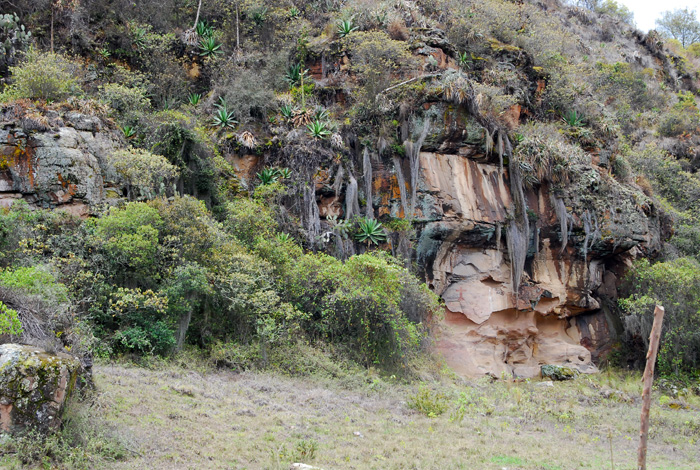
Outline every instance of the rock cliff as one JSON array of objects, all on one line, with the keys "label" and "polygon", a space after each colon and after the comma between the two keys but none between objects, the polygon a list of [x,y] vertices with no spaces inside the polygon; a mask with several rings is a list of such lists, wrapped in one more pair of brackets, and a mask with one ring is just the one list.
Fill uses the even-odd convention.
[{"label": "rock cliff", "polygon": [[[407,80],[423,79],[420,98],[406,96],[387,113],[398,118],[383,128],[376,141],[362,140],[349,127],[334,134],[328,142],[309,138],[301,128],[281,119],[259,132],[260,146],[248,149],[243,144],[221,148],[243,187],[254,188],[256,173],[266,166],[290,167],[299,178],[284,203],[306,230],[304,235],[310,246],[332,252],[333,219],[362,215],[385,221],[410,218],[417,234],[412,243],[391,238],[393,252],[400,251],[444,301],[445,317],[440,325],[436,347],[455,370],[470,375],[490,373],[530,377],[538,374],[542,364],[567,365],[589,373],[615,340],[616,318],[609,307],[615,303],[619,281],[631,260],[656,253],[671,228],[648,196],[632,181],[611,173],[607,149],[598,148],[575,128],[553,130],[554,151],[538,140],[533,143],[535,161],[517,160],[510,138],[528,139],[513,131],[525,128],[527,110],[515,103],[493,118],[482,114],[473,81],[447,57],[439,32],[430,30],[424,40],[433,45],[414,49],[422,62],[436,71]],[[0,206],[7,207],[21,197],[36,207],[61,208],[85,217],[101,204],[113,202],[123,193],[108,159],[114,148],[124,144],[100,119],[74,111],[47,110],[37,122],[4,108],[0,137]],[[310,63],[316,85],[322,86],[330,72]],[[532,80],[530,94],[535,101],[547,86],[543,79]],[[341,91],[329,92],[328,105],[342,107],[345,99]],[[525,72],[538,76],[527,63],[518,65]],[[548,160],[540,158],[546,151],[555,156]]]},{"label": "rock cliff", "polygon": [[34,207],[49,208],[60,208],[78,216],[87,216],[99,205],[119,197],[121,189],[117,183],[117,177],[109,162],[109,157],[114,149],[121,145],[117,137],[97,117],[73,111],[59,112],[50,110],[40,113],[38,122],[18,115],[16,109],[7,108],[2,111],[4,120],[0,124],[0,207],[9,207],[16,200],[23,199]]},{"label": "rock cliff", "polygon": [[[669,230],[665,220],[642,191],[632,183],[620,183],[607,169],[594,163],[590,157],[572,171],[570,182],[554,191],[548,184],[535,185],[524,192],[528,225],[524,270],[519,286],[514,287],[513,254],[508,242],[508,228],[515,218],[509,171],[484,152],[485,132],[475,138],[468,129],[469,121],[448,120],[432,124],[424,146],[435,151],[419,151],[415,165],[418,177],[412,185],[410,157],[390,160],[376,156],[367,159],[370,167],[353,183],[336,180],[346,178],[337,166],[323,167],[316,173],[316,199],[321,220],[331,215],[344,217],[355,204],[350,200],[359,189],[359,197],[372,202],[371,216],[381,219],[402,218],[411,211],[418,234],[412,255],[429,286],[444,299],[445,315],[438,328],[436,347],[452,368],[463,375],[503,374],[527,377],[539,376],[541,364],[566,365],[585,373],[598,371],[595,363],[607,353],[617,337],[617,317],[609,308],[616,301],[618,284],[627,266],[638,256],[654,254],[661,246],[663,234]],[[250,182],[263,159],[230,155],[232,162]],[[469,135],[469,142],[448,142],[455,135]],[[363,180],[370,176],[371,184]]]}]

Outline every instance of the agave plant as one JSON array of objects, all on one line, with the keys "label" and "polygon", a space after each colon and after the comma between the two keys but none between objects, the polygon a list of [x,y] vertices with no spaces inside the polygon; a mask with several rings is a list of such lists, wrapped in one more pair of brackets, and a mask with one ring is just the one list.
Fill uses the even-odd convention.
[{"label": "agave plant", "polygon": [[198,21],[195,29],[197,34],[201,38],[206,38],[213,37],[214,32],[212,27],[206,23],[206,21],[202,20]]},{"label": "agave plant", "polygon": [[385,24],[387,22],[388,16],[387,12],[385,11],[379,11],[375,12],[374,17],[376,23],[381,26]]},{"label": "agave plant", "polygon": [[288,14],[288,18],[293,19],[297,18],[300,14],[300,10],[297,7],[293,6],[289,9]]},{"label": "agave plant", "polygon": [[316,108],[314,112],[314,117],[313,115],[314,120],[323,121],[327,121],[329,117],[329,113],[328,110],[320,106],[316,107]]},{"label": "agave plant", "polygon": [[307,125],[308,133],[311,137],[323,139],[330,135],[331,133],[326,122],[321,121],[315,120]]},{"label": "agave plant", "polygon": [[584,127],[586,124],[585,120],[582,114],[579,113],[575,110],[571,110],[567,112],[562,116],[563,123],[564,121],[568,126],[573,127]]},{"label": "agave plant", "polygon": [[302,69],[302,63],[297,63],[289,66],[283,78],[289,85],[290,88],[301,84],[302,78],[306,80],[308,77],[308,69]]},{"label": "agave plant", "polygon": [[195,106],[197,106],[201,100],[202,95],[198,93],[190,93],[188,97],[188,101],[190,105]]},{"label": "agave plant", "polygon": [[136,48],[140,50],[144,49],[146,45],[146,41],[147,31],[146,29],[141,27],[135,26],[132,32],[133,36],[132,37],[132,43]]},{"label": "agave plant", "polygon": [[291,176],[291,170],[288,168],[281,168],[283,169],[278,169],[277,172],[278,176],[283,179],[289,179]]},{"label": "agave plant", "polygon": [[232,128],[239,123],[235,120],[233,112],[229,112],[225,109],[217,109],[214,115],[213,122],[214,125],[222,129],[228,127]]},{"label": "agave plant", "polygon": [[121,127],[121,129],[124,135],[127,139],[131,139],[132,138],[136,135],[136,131],[133,127],[126,125],[125,125]]},{"label": "agave plant", "polygon": [[386,235],[381,223],[380,223],[374,219],[367,218],[363,218],[358,221],[358,230],[353,237],[358,241],[363,243],[367,243],[368,247],[371,244],[380,244],[386,240]]},{"label": "agave plant", "polygon": [[214,56],[223,52],[220,50],[221,46],[212,35],[201,39],[198,46],[201,52],[199,54],[200,56],[207,57]]},{"label": "agave plant", "polygon": [[282,116],[285,120],[289,121],[293,118],[294,114],[294,108],[290,105],[284,105],[280,107],[280,112]]},{"label": "agave plant", "polygon": [[268,8],[264,6],[259,9],[253,13],[252,17],[253,21],[258,27],[262,26],[265,22],[267,18],[267,16]]},{"label": "agave plant", "polygon": [[469,57],[466,51],[461,53],[458,53],[458,58],[459,64],[461,67],[465,67],[468,65],[469,61]]},{"label": "agave plant", "polygon": [[219,99],[219,103],[215,105],[217,109],[214,115],[213,124],[221,129],[228,127],[233,128],[239,122],[234,119],[234,113],[228,111],[226,102],[221,96]]},{"label": "agave plant", "polygon": [[293,241],[293,239],[291,235],[283,232],[284,233],[279,233],[276,238],[277,238],[278,242],[282,243],[286,243],[292,241]]},{"label": "agave plant", "polygon": [[175,107],[175,106],[178,102],[177,98],[171,97],[165,97],[162,102],[162,108],[165,110],[169,110]]},{"label": "agave plant", "polygon": [[264,168],[261,172],[256,174],[256,175],[261,182],[261,185],[271,184],[277,181],[279,177],[277,169],[269,168]]},{"label": "agave plant", "polygon": [[346,36],[352,32],[357,30],[359,28],[354,25],[354,18],[351,18],[347,20],[342,20],[338,21],[337,26],[337,33],[340,38],[342,38]]}]

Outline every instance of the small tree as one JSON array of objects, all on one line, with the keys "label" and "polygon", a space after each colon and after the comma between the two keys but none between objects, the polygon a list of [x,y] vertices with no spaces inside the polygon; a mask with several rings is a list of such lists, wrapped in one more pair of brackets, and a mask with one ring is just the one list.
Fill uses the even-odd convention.
[{"label": "small tree", "polygon": [[11,99],[20,99],[25,98],[49,101],[59,101],[81,92],[75,77],[79,66],[60,54],[38,52],[31,50],[25,57],[22,65],[10,67],[12,78],[12,84],[4,90],[0,97],[0,101]]},{"label": "small tree", "polygon": [[179,174],[178,168],[168,162],[166,158],[141,149],[131,149],[115,151],[112,157],[112,162],[116,171],[123,177],[127,185],[127,197],[131,200],[136,199],[136,190],[141,197],[148,199],[164,194],[168,184],[172,184]]},{"label": "small tree", "polygon": [[687,8],[663,12],[661,18],[656,21],[659,31],[668,36],[681,42],[684,48],[692,44],[700,41],[700,23],[697,18],[695,10],[690,10]]}]

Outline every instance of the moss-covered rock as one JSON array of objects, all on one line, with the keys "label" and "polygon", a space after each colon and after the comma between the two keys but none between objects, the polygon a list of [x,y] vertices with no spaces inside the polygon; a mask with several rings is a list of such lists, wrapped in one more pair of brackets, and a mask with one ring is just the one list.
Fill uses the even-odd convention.
[{"label": "moss-covered rock", "polygon": [[60,425],[63,410],[74,388],[80,366],[80,361],[69,355],[60,353],[52,354],[37,348],[14,344],[0,345],[0,432],[15,432],[30,428],[46,433],[57,429]]},{"label": "moss-covered rock", "polygon": [[546,378],[557,381],[570,380],[574,378],[579,375],[579,371],[573,368],[564,366],[553,365],[542,365],[541,370],[542,378]]}]

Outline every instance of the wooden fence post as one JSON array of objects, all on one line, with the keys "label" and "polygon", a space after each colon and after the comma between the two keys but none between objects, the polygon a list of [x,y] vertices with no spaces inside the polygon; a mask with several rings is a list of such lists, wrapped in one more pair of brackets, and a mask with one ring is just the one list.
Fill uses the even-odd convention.
[{"label": "wooden fence post", "polygon": [[638,455],[638,470],[646,470],[646,458],[649,423],[649,414],[651,402],[651,395],[655,364],[658,352],[664,312],[664,307],[657,305],[654,312],[654,319],[650,337],[649,348],[646,359],[646,365],[643,377],[642,410],[641,415],[640,440]]}]

